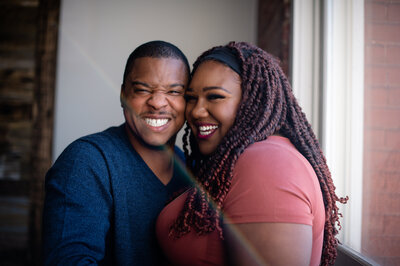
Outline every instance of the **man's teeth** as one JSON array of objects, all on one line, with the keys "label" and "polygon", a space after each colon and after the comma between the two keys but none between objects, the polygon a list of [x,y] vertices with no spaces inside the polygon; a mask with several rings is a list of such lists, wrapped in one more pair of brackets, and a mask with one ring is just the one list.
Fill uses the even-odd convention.
[{"label": "man's teeth", "polygon": [[145,122],[149,125],[155,127],[159,127],[164,125],[167,124],[168,120],[169,119],[157,119],[145,118]]},{"label": "man's teeth", "polygon": [[219,127],[215,125],[213,126],[200,126],[199,129],[201,135],[207,135],[211,133],[216,129]]}]

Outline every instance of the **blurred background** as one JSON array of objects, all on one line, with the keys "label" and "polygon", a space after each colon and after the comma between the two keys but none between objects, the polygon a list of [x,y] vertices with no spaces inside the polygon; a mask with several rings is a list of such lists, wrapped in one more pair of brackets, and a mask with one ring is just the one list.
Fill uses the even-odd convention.
[{"label": "blurred background", "polygon": [[215,45],[223,45],[230,41],[245,41],[255,44],[279,58],[297,97],[316,133],[327,158],[339,195],[349,195],[351,201],[339,209],[344,215],[340,238],[347,252],[361,257],[366,261],[383,265],[400,265],[400,138],[400,0],[132,0],[1,0],[0,6],[0,265],[39,265],[41,260],[41,216],[44,193],[44,177],[48,169],[64,148],[76,138],[120,124],[124,121],[119,101],[120,86],[126,59],[133,49],[145,42],[153,40],[164,40],[175,44],[186,54],[191,65],[200,53]]}]

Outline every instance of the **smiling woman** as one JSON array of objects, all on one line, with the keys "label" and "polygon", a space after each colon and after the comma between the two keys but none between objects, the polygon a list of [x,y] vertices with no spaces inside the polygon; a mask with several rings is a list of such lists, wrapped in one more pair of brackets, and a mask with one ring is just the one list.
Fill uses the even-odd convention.
[{"label": "smiling woman", "polygon": [[186,116],[193,133],[198,139],[198,144],[200,152],[205,155],[212,153],[216,148],[233,124],[241,97],[241,84],[239,75],[226,65],[213,61],[207,61],[200,65],[191,81],[190,86],[187,90],[186,95],[187,106],[186,107]]},{"label": "smiling woman", "polygon": [[336,201],[343,203],[347,200],[337,197],[326,161],[311,127],[296,100],[286,77],[273,56],[250,44],[233,42],[225,46],[212,48],[201,55],[194,64],[191,81],[186,94],[187,107],[185,112],[188,123],[184,137],[184,148],[187,166],[193,171],[195,186],[166,206],[159,216],[157,223],[157,233],[160,244],[170,262],[174,265],[333,265],[336,256],[337,234],[336,225],[340,225]]}]

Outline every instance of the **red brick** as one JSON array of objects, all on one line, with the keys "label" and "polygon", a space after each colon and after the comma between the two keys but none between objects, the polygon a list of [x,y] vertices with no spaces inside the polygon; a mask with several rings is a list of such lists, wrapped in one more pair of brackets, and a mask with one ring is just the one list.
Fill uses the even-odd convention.
[{"label": "red brick", "polygon": [[[363,177],[363,182],[364,186],[367,186],[366,184],[368,183],[368,189],[366,188],[363,192],[366,197],[364,198],[364,202],[367,203],[370,197],[375,194],[383,192],[385,192],[385,186],[386,180],[381,176],[382,174],[378,172],[378,173],[365,173]],[[371,172],[374,170],[372,168]]]},{"label": "red brick", "polygon": [[386,5],[385,3],[381,3],[367,2],[365,5],[365,20],[367,21],[382,20],[386,20],[387,16],[387,10]]},{"label": "red brick", "polygon": [[387,59],[387,63],[392,64],[400,64],[400,45],[389,45],[386,47]]},{"label": "red brick", "polygon": [[387,78],[386,79],[387,73],[386,74],[387,69],[383,67],[370,66],[372,67],[365,67],[365,84],[367,87],[370,86],[385,86]]},{"label": "red brick", "polygon": [[391,106],[400,106],[400,88],[394,89],[392,88],[387,91],[388,93],[388,105]]},{"label": "red brick", "polygon": [[393,257],[387,257],[385,258],[383,263],[382,264],[382,265],[387,266],[399,266],[400,264],[400,255]]},{"label": "red brick", "polygon": [[366,45],[365,49],[365,63],[370,64],[374,64],[383,63],[386,61],[385,58],[385,46],[381,44],[372,44],[370,45]]},{"label": "red brick", "polygon": [[400,234],[400,216],[396,216],[389,215],[385,216],[384,215],[383,223],[384,227],[383,228],[383,235],[386,236],[393,236],[391,237],[398,236],[399,238]]},{"label": "red brick", "polygon": [[384,186],[385,192],[390,193],[398,193],[400,190],[400,172],[392,172],[390,173],[386,173],[384,174],[385,178],[385,184]]},{"label": "red brick", "polygon": [[371,107],[365,110],[365,126],[367,127],[371,127],[375,129],[399,129],[400,127],[400,109],[395,109]]},{"label": "red brick", "polygon": [[367,256],[370,257],[374,257],[375,254],[375,256],[378,254],[382,255],[383,251],[384,251],[384,247],[380,247],[380,245],[378,250],[378,244],[376,238],[375,238],[372,242],[371,237],[368,237],[362,240],[362,253]]},{"label": "red brick", "polygon": [[389,237],[385,237],[371,236],[368,240],[370,241],[363,241],[363,247],[367,252],[366,256],[376,256],[380,257],[397,256],[400,254],[400,239]]},{"label": "red brick", "polygon": [[388,11],[387,16],[389,21],[394,21],[399,22],[400,20],[400,4],[391,4],[389,5],[388,6]]},{"label": "red brick", "polygon": [[373,256],[368,258],[372,259],[377,265],[385,266],[385,261],[387,257]]},{"label": "red brick", "polygon": [[369,150],[363,151],[367,154],[365,158],[368,158],[368,161],[365,161],[365,170],[368,171],[379,172],[380,174],[384,173],[397,172],[399,168],[400,160],[400,152],[396,151],[383,151],[385,150],[377,151],[367,151]]},{"label": "red brick", "polygon": [[369,150],[379,148],[383,146],[385,142],[384,143],[385,137],[385,132],[384,130],[374,129],[366,129],[368,130],[364,130],[364,148],[365,150]]},{"label": "red brick", "polygon": [[396,24],[374,23],[366,23],[365,34],[365,39],[367,42],[400,42],[400,25]]},{"label": "red brick", "polygon": [[[389,130],[385,132],[385,138],[384,145],[389,148],[399,151],[400,149],[400,130]],[[399,171],[400,169],[400,164],[399,166]]]},{"label": "red brick", "polygon": [[363,247],[363,253],[368,256],[383,256],[386,249],[384,241],[381,240],[381,238],[375,236],[371,236],[364,240],[363,241],[362,245]]},{"label": "red brick", "polygon": [[364,217],[362,226],[366,228],[368,232],[367,234],[371,236],[382,236],[384,232],[384,216],[382,215],[369,215]]},{"label": "red brick", "polygon": [[363,253],[382,265],[400,265],[400,150],[400,114],[398,110],[400,106],[400,60],[400,18],[399,12],[400,0],[365,0],[365,9],[365,108],[364,154],[363,199],[363,206],[362,247]]},{"label": "red brick", "polygon": [[[367,169],[369,168],[365,167],[363,169],[364,171],[362,184],[363,188],[363,215],[371,215],[371,205],[370,196],[373,192],[373,186],[375,185],[373,181],[376,179],[372,179],[372,175],[368,173]],[[381,184],[381,187],[383,187],[383,184]]]},{"label": "red brick", "polygon": [[374,89],[366,89],[364,92],[364,101],[366,106],[373,107],[384,107],[387,105],[388,101],[388,90],[383,88],[376,88],[378,89],[372,88]]},{"label": "red brick", "polygon": [[[387,69],[388,85],[392,87],[399,87],[400,85],[400,67],[397,67],[393,68],[389,68]],[[400,36],[400,31],[399,34]]]},{"label": "red brick", "polygon": [[[363,182],[366,183],[367,181],[366,177],[369,177],[368,181],[371,179],[372,171],[379,171],[379,169],[376,169],[375,163],[373,166],[371,162],[375,160],[374,156],[374,152],[369,150],[364,149],[363,168],[364,178]],[[364,187],[365,188],[366,188],[365,184]]]},{"label": "red brick", "polygon": [[[365,3],[382,3],[380,4],[384,3],[382,4],[386,3],[389,3],[393,0],[365,0]],[[400,1],[400,0],[394,0],[396,1]]]},{"label": "red brick", "polygon": [[[386,172],[394,172],[399,170],[400,160],[400,152],[395,150],[390,150],[392,151],[388,152],[388,156],[385,162],[385,167]],[[400,172],[397,172],[398,176],[400,173]],[[399,213],[400,215],[400,211],[399,209]],[[400,193],[399,194],[400,196]],[[400,204],[400,201],[399,202]]]},{"label": "red brick", "polygon": [[366,2],[381,3],[390,3],[394,1],[400,1],[400,0],[366,0]]},{"label": "red brick", "polygon": [[[395,194],[399,194],[400,190],[400,173],[399,169],[391,171],[386,171],[384,170],[378,171],[372,168],[372,169],[364,168],[370,171],[364,171],[363,182],[363,193],[366,197],[364,201],[365,203],[369,203],[366,199],[376,194],[382,193]],[[367,211],[369,205],[365,205]]]}]

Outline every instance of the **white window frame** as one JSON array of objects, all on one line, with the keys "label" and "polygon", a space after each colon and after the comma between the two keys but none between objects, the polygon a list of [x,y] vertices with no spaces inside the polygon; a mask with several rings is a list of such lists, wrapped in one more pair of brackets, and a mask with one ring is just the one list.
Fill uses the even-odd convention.
[{"label": "white window frame", "polygon": [[293,2],[293,27],[292,70],[292,85],[293,91],[299,103],[311,124],[316,135],[319,136],[320,130],[320,105],[322,93],[320,94],[322,69],[321,68],[321,49],[320,22],[321,18],[320,14],[321,9],[319,0],[301,0]]},{"label": "white window frame", "polygon": [[[348,204],[339,206],[344,217],[341,221],[343,228],[339,236],[342,243],[349,246],[356,251],[360,252],[361,248],[362,189],[363,129],[364,71],[364,0],[294,0],[293,5],[293,85],[294,91],[321,141],[336,187],[336,191],[339,196],[349,195],[350,199]],[[322,49],[316,48],[319,43]],[[320,32],[319,24],[323,27]]]}]

